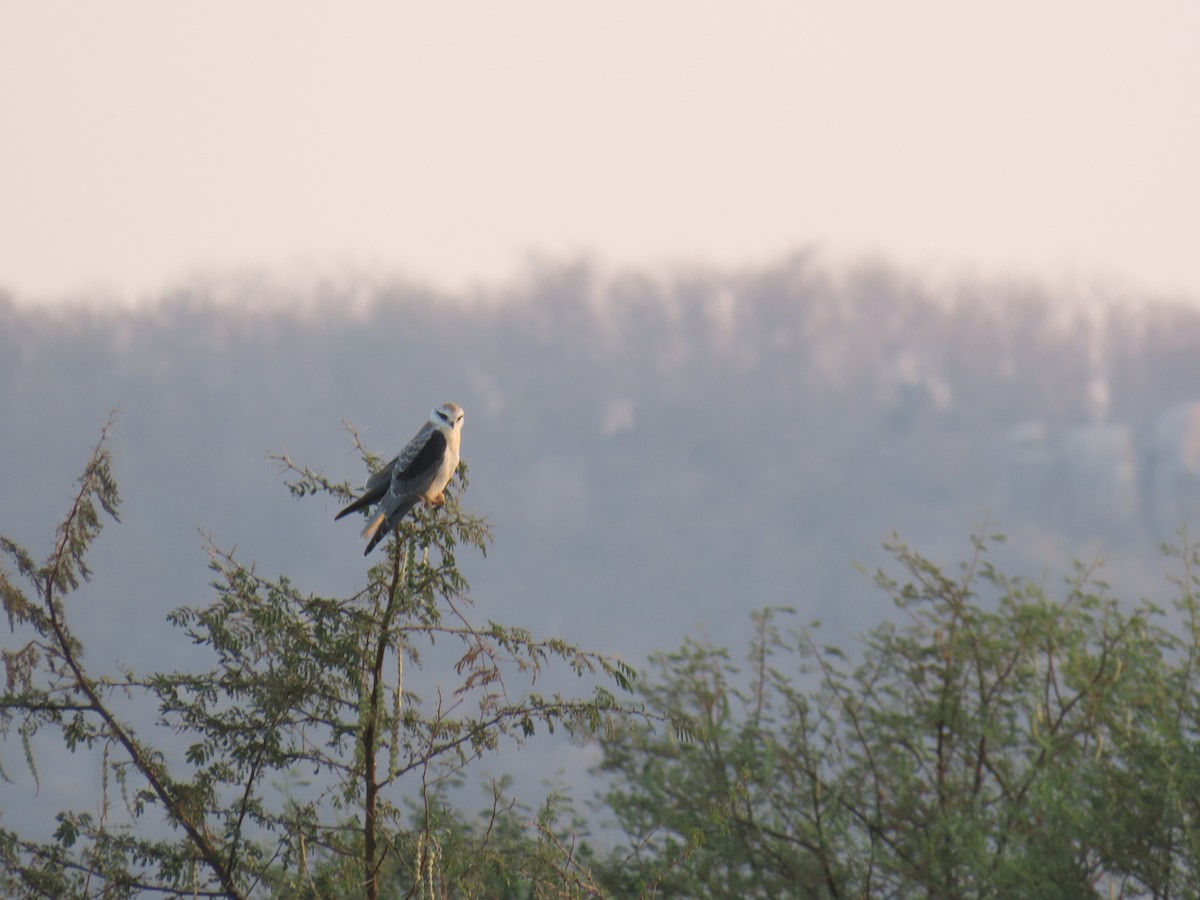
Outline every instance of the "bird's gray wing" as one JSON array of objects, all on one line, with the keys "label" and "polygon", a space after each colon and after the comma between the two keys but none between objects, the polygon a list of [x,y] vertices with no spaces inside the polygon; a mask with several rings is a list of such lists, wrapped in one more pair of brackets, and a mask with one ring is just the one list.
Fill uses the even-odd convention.
[{"label": "bird's gray wing", "polygon": [[[390,521],[404,514],[421,494],[430,487],[440,467],[447,450],[447,440],[440,430],[431,428],[428,437],[415,453],[408,453],[412,448],[411,444],[393,466],[390,486],[380,505]],[[402,513],[399,507],[408,504]]]},{"label": "bird's gray wing", "polygon": [[439,431],[431,428],[428,440],[411,455],[412,443],[392,467],[392,477],[387,493],[383,496],[376,514],[364,528],[362,534],[369,540],[363,555],[368,554],[415,505],[434,480],[447,450],[446,437]]},{"label": "bird's gray wing", "polygon": [[391,485],[393,473],[399,465],[401,470],[408,467],[427,442],[430,433],[436,431],[432,422],[426,422],[420,431],[415,435],[401,452],[388,463],[370,475],[366,483],[363,494],[335,515],[335,521],[347,515],[364,509],[383,499],[388,492]]},{"label": "bird's gray wing", "polygon": [[390,484],[393,470],[401,458],[398,454],[392,460],[375,472],[371,474],[366,483],[364,491],[368,493],[375,491],[386,492]]}]

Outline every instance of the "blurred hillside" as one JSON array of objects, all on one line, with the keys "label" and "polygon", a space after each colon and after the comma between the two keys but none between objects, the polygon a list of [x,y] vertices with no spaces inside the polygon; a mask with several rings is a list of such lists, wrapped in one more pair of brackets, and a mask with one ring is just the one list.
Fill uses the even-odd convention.
[{"label": "blurred hillside", "polygon": [[1006,552],[1034,575],[1073,556],[1109,556],[1111,580],[1153,597],[1163,569],[1156,545],[1200,509],[1200,416],[1200,314],[1187,306],[1109,304],[1085,315],[1028,286],[976,284],[934,293],[899,271],[868,267],[833,274],[799,257],[755,272],[697,272],[665,280],[597,272],[585,264],[550,267],[494,296],[444,297],[405,285],[319,285],[291,312],[285,288],[247,281],[193,285],[139,311],[31,310],[0,300],[0,404],[5,468],[0,530],[40,551],[110,407],[122,408],[114,449],[124,495],[123,522],[101,538],[87,608],[92,655],[146,666],[179,658],[162,618],[173,606],[205,600],[207,574],[198,528],[311,590],[342,595],[358,583],[364,565],[355,528],[332,520],[334,509],[292,500],[266,457],[280,450],[336,479],[365,477],[341,423],[352,422],[379,454],[395,453],[437,402],[453,398],[467,409],[463,454],[472,471],[466,503],[494,521],[497,545],[488,560],[463,559],[483,620],[493,616],[636,660],[697,630],[738,642],[749,609],[787,603],[845,633],[856,633],[889,611],[856,564],[874,565],[891,530],[934,557],[961,558],[970,528],[983,522],[1011,537]]}]

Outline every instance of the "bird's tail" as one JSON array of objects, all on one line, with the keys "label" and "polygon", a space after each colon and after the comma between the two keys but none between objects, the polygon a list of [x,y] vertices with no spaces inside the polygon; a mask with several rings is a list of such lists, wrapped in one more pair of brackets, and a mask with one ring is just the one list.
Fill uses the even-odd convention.
[{"label": "bird's tail", "polygon": [[417,497],[389,512],[384,506],[383,506],[361,531],[362,538],[369,538],[364,554],[369,554],[374,547],[387,536],[392,526],[397,524],[412,508],[417,503]]},{"label": "bird's tail", "polygon": [[373,538],[376,534],[383,526],[387,519],[386,511],[380,510],[368,523],[361,531],[361,537],[366,538]]}]

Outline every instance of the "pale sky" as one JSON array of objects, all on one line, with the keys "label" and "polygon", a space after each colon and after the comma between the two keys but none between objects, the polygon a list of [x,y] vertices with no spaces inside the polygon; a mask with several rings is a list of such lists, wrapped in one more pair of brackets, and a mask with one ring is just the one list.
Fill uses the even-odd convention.
[{"label": "pale sky", "polygon": [[316,3],[305,0],[88,2],[0,0],[0,288],[29,303],[93,290],[128,302],[195,275],[263,268],[283,275],[344,268],[405,275],[451,289],[512,278],[532,257],[558,259],[587,254],[610,266],[756,265],[811,246],[837,260],[876,255],[921,272],[958,272],[1111,283],[1200,299],[1200,3],[1195,0],[908,0],[904,2],[713,2],[661,0]]}]

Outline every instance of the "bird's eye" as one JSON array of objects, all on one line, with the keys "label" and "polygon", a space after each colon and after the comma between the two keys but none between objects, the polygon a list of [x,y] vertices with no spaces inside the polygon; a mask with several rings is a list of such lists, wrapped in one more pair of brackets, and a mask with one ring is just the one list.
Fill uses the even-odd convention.
[{"label": "bird's eye", "polygon": [[437,414],[439,418],[448,423],[449,419],[445,412],[438,409]]}]

